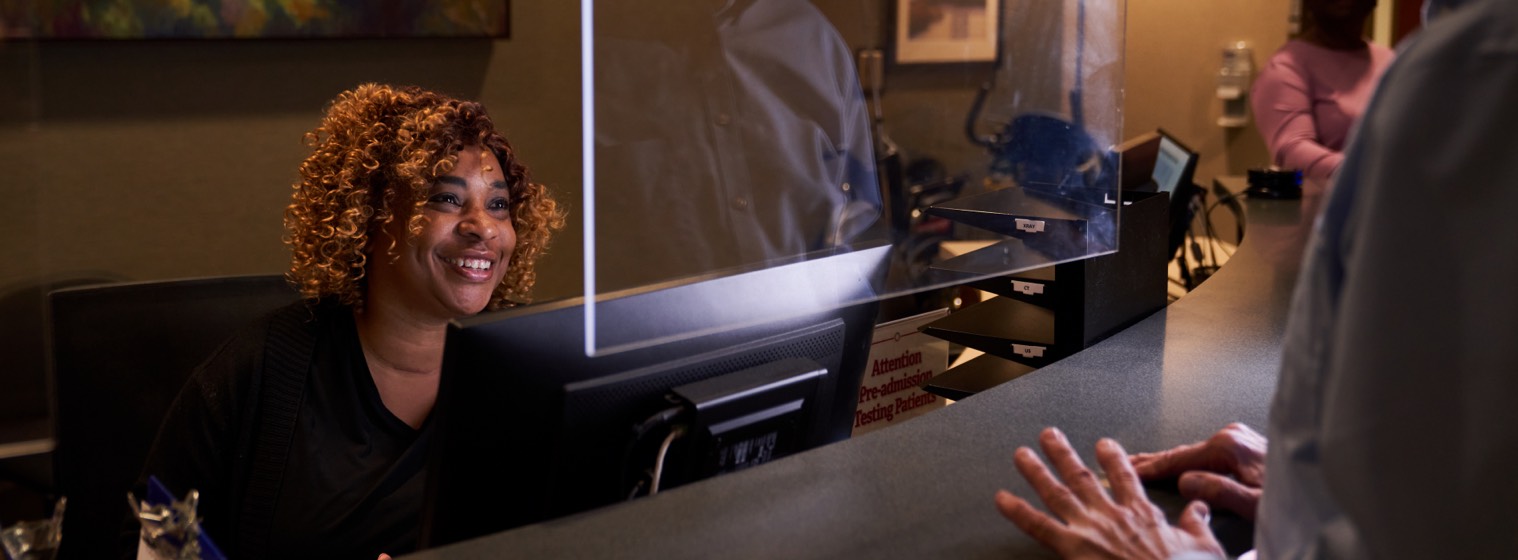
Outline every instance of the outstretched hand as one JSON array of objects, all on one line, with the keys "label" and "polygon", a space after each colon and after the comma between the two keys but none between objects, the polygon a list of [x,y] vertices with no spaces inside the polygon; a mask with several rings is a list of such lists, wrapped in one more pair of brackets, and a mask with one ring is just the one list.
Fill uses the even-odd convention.
[{"label": "outstretched hand", "polygon": [[1111,439],[1104,439],[1097,443],[1097,458],[1111,486],[1111,496],[1102,488],[1097,476],[1084,465],[1063,434],[1057,428],[1047,428],[1040,434],[1040,445],[1058,473],[1057,479],[1034,452],[1023,446],[1013,456],[1018,470],[1057,519],[1039,510],[1026,500],[1001,489],[995,496],[997,509],[1027,534],[1066,558],[1140,558],[1167,559],[1188,551],[1222,557],[1224,551],[1207,526],[1208,510],[1204,502],[1194,501],[1183,511],[1176,526],[1171,526],[1160,509],[1148,500],[1137,474],[1120,445]]},{"label": "outstretched hand", "polygon": [[1188,499],[1205,501],[1211,505],[1234,512],[1252,521],[1256,515],[1265,473],[1266,438],[1243,423],[1231,423],[1205,441],[1181,446],[1161,452],[1136,454],[1129,458],[1139,477],[1146,480],[1179,478],[1178,485],[1182,496]]}]

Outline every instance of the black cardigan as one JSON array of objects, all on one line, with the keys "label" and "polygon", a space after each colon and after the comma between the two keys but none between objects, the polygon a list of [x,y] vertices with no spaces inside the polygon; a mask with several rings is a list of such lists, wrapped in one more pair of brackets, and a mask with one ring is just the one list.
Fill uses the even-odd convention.
[{"label": "black cardigan", "polygon": [[[155,441],[138,486],[143,489],[147,475],[156,475],[176,493],[192,488],[201,490],[200,516],[203,526],[230,558],[258,558],[266,556],[275,507],[318,338],[337,313],[348,313],[348,308],[330,303],[309,304],[298,302],[270,313],[227,341],[191,376],[171,407]],[[131,543],[127,554],[135,555],[138,529],[134,519],[123,531],[123,541]],[[175,453],[183,445],[218,446],[214,453]],[[182,458],[192,457],[188,466]]]}]

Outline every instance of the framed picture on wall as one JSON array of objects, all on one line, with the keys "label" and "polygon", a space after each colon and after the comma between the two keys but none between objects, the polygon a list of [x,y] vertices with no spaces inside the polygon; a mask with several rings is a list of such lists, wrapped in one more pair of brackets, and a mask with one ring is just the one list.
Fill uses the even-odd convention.
[{"label": "framed picture on wall", "polygon": [[49,0],[43,3],[48,9],[10,9],[8,0],[0,0],[0,40],[15,38],[58,39],[238,39],[339,38],[442,38],[477,37],[507,39],[510,33],[510,0],[430,0],[426,2],[357,0],[181,1],[147,0]]},{"label": "framed picture on wall", "polygon": [[897,0],[896,61],[900,63],[935,63],[995,61],[997,54],[997,41],[1000,17],[998,0]]}]

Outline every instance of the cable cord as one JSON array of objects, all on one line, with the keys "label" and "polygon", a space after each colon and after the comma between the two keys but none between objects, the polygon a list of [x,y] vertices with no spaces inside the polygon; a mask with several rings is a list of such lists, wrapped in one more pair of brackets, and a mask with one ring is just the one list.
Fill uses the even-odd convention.
[{"label": "cable cord", "polygon": [[656,495],[659,492],[662,473],[666,456],[671,445],[674,441],[684,435],[686,429],[681,425],[676,425],[671,430],[662,443],[658,452],[652,476],[652,480],[648,496]]},{"label": "cable cord", "polygon": [[622,457],[623,477],[620,482],[620,487],[629,490],[628,501],[636,498],[647,482],[648,470],[640,468],[642,475],[638,475],[636,479],[628,478],[634,465],[645,465],[639,458],[646,455],[639,452],[646,448],[642,445],[646,438],[668,426],[678,426],[682,421],[682,416],[688,413],[687,409],[682,405],[672,403],[673,405],[652,415],[631,427],[627,443]]},{"label": "cable cord", "polygon": [[[1249,190],[1243,191],[1231,192],[1211,204],[1204,212],[1204,217],[1210,227],[1212,224],[1212,218],[1213,212],[1217,207],[1236,200],[1248,194]],[[1236,225],[1235,230],[1237,236],[1237,240],[1241,242],[1244,234],[1243,225],[1244,223],[1240,217],[1237,205],[1230,206],[1230,210],[1234,213]],[[1231,257],[1233,252],[1226,252],[1226,256]]]},{"label": "cable cord", "polygon": [[[1237,197],[1237,193],[1231,193],[1220,198],[1205,209],[1203,217],[1205,229],[1208,237],[1208,246],[1209,254],[1214,266],[1221,267],[1222,263],[1216,256],[1217,247],[1223,243],[1218,235],[1212,216],[1212,211],[1222,204]],[[1225,259],[1231,257],[1233,253],[1223,249]]]},{"label": "cable cord", "polygon": [[1246,195],[1249,192],[1248,191],[1232,192],[1219,198],[1206,208],[1206,212],[1209,216],[1217,207]]},{"label": "cable cord", "polygon": [[1204,231],[1207,237],[1207,246],[1209,257],[1214,266],[1221,266],[1216,254],[1217,235],[1211,219],[1210,215],[1205,215],[1203,221]]},{"label": "cable cord", "polygon": [[[1202,206],[1201,216],[1207,251],[1207,258],[1211,261],[1210,266],[1217,268],[1221,266],[1222,261],[1217,256],[1218,248],[1222,243],[1212,218],[1212,213],[1218,206],[1239,197],[1239,193],[1231,193],[1225,196],[1221,197],[1210,205],[1205,204],[1205,194],[1202,199],[1198,201]],[[1224,248],[1222,252],[1225,259],[1231,257],[1234,253]],[[1202,266],[1206,266],[1206,263],[1198,262]]]},{"label": "cable cord", "polygon": [[[1199,238],[1207,236],[1208,232],[1207,220],[1203,216],[1201,227],[1201,235],[1198,234],[1198,224],[1194,213],[1193,221],[1188,225],[1189,242],[1192,255],[1197,263],[1198,267],[1206,266],[1207,262],[1206,256],[1202,251]],[[1192,200],[1193,209],[1205,211],[1206,205],[1206,194],[1204,192]]]},{"label": "cable cord", "polygon": [[[1188,203],[1193,216],[1185,231],[1182,250],[1179,259],[1179,265],[1187,293],[1196,288],[1205,277],[1196,273],[1206,268],[1207,262],[1206,256],[1203,252],[1199,238],[1205,234],[1205,228],[1202,235],[1197,234],[1197,217],[1206,207],[1205,199],[1206,193],[1202,191]],[[1190,265],[1193,261],[1197,264],[1194,268]]]}]

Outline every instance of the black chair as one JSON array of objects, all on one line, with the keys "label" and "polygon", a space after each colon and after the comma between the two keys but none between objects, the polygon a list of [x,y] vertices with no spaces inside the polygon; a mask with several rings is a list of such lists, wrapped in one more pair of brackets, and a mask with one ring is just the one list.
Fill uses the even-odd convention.
[{"label": "black chair", "polygon": [[34,277],[0,288],[0,341],[0,387],[0,523],[45,517],[50,514],[52,487],[52,427],[46,369],[45,341],[46,305],[48,293],[60,289],[126,281],[126,277],[106,272],[69,272]]},{"label": "black chair", "polygon": [[117,558],[118,534],[128,510],[125,496],[136,481],[163,416],[190,373],[236,330],[270,311],[297,300],[297,294],[281,276],[244,276],[106,285],[62,290],[49,294],[48,353],[54,400],[54,485],[57,492],[68,497],[60,554],[62,558]]}]

